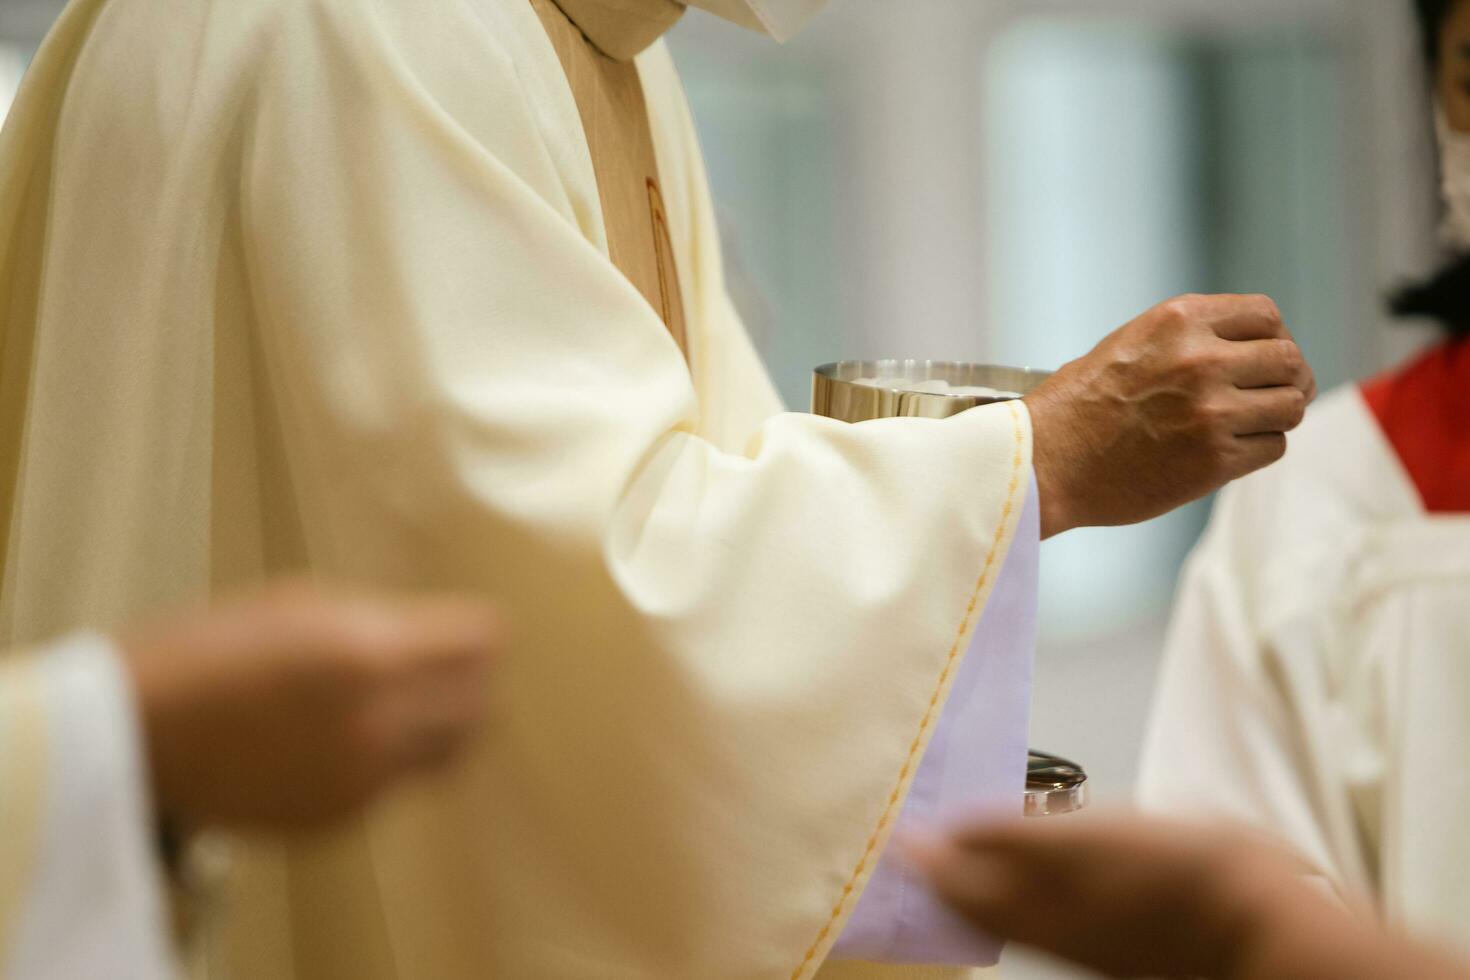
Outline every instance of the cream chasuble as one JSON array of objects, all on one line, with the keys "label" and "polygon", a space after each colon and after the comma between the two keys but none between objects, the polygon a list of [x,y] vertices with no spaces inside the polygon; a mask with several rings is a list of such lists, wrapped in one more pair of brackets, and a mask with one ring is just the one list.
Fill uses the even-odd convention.
[{"label": "cream chasuble", "polygon": [[216,976],[274,980],[516,978],[802,978],[815,976],[873,871],[1014,534],[1029,484],[1030,424],[1022,404],[980,409],[947,421],[899,420],[852,426],[784,412],[726,296],[703,166],[673,66],[661,45],[638,57],[673,273],[690,359],[681,356],[676,316],[631,264],[621,272],[586,130],[554,44],[529,0],[269,0],[205,5],[185,0],[76,0],[38,56],[0,141],[0,502],[5,548],[0,630],[15,643],[292,571],[386,587],[464,589],[498,596],[515,620],[516,648],[502,666],[495,729],[462,769],[323,839],[248,843],[209,948]]},{"label": "cream chasuble", "polygon": [[1386,917],[1470,951],[1470,781],[1465,774],[1465,753],[1470,747],[1470,517],[1429,515],[1357,387],[1325,397],[1295,436],[1286,460],[1225,490],[1206,536],[1190,561],[1182,584],[1143,764],[1141,799],[1148,807],[1175,815],[1203,810],[1247,821],[1286,839],[1347,891],[1373,898]]}]

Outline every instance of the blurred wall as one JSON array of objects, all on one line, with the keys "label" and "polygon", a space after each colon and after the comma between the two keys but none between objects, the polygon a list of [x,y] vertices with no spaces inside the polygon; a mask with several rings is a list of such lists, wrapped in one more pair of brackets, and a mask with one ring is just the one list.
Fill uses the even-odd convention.
[{"label": "blurred wall", "polygon": [[16,45],[10,45],[0,42],[0,116],[7,109],[13,98],[21,80],[26,64],[27,52]]},{"label": "blurred wall", "polygon": [[0,0],[0,38],[9,43],[32,47],[41,39],[64,5],[63,0]]}]

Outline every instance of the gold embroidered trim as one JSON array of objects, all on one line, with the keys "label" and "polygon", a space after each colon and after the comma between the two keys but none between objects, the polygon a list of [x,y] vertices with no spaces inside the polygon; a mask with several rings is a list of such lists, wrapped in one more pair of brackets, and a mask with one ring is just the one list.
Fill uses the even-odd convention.
[{"label": "gold embroidered trim", "polygon": [[988,586],[996,567],[996,559],[1014,510],[1021,477],[1023,434],[1017,407],[1011,402],[1010,407],[1014,434],[1014,453],[1006,501],[990,549],[975,586],[963,619],[897,781],[875,830],[869,838],[863,855],[847,881],[828,919],[791,975],[791,980],[803,980],[830,934],[834,925],[842,916],[856,889],[856,884],[878,852],[879,845],[898,808],[904,789],[919,759],[921,745],[940,712],[940,699],[960,659],[966,635],[970,632],[982,595]]}]

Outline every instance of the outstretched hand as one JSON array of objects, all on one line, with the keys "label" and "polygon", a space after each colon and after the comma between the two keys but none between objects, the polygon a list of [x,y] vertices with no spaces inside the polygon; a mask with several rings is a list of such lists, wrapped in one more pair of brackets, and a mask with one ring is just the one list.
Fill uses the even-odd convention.
[{"label": "outstretched hand", "polygon": [[121,643],[137,694],[158,807],[163,814],[186,825],[279,829],[309,828],[346,817],[407,777],[443,766],[464,746],[488,711],[491,661],[502,631],[494,612],[484,602],[468,599],[395,600],[325,594],[305,586],[287,586],[223,606],[157,622],[124,635]]},{"label": "outstretched hand", "polygon": [[1468,980],[1470,970],[1379,930],[1311,880],[1315,870],[1282,846],[1245,829],[1228,826],[1195,826],[1122,815],[1056,817],[972,827],[945,839],[905,841],[910,858],[928,873],[941,896],[978,928],[999,937],[1046,950],[1113,978],[1187,977],[1224,980]]}]

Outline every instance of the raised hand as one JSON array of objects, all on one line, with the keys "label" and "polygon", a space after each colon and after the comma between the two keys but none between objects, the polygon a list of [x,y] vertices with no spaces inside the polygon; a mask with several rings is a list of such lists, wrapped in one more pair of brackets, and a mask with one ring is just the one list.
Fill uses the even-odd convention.
[{"label": "raised hand", "polygon": [[1162,304],[1110,335],[1093,352],[1067,365],[1025,399],[1032,414],[1043,537],[1078,527],[1131,524],[1157,517],[1279,459],[1286,450],[1286,433],[1297,427],[1316,392],[1314,376],[1273,302],[1264,296],[1184,296]]}]

